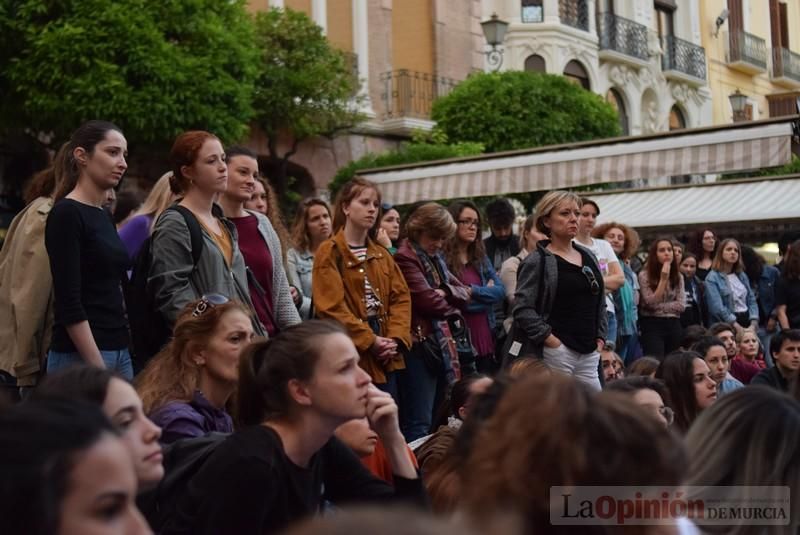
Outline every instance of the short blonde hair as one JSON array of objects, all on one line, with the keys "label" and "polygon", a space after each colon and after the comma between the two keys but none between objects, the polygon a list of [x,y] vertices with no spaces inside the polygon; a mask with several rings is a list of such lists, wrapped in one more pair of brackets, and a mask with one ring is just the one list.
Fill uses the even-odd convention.
[{"label": "short blonde hair", "polygon": [[426,232],[431,237],[449,239],[456,234],[456,224],[448,210],[443,206],[434,202],[430,202],[422,205],[417,208],[410,214],[406,223],[406,235],[413,242],[418,242],[421,235]]},{"label": "short blonde hair", "polygon": [[552,211],[558,207],[562,203],[566,201],[574,201],[579,208],[582,206],[581,197],[574,193],[562,190],[555,190],[547,193],[540,199],[534,208],[534,217],[535,215],[534,227],[540,232],[550,237],[550,229],[544,225],[544,218],[550,215]]}]

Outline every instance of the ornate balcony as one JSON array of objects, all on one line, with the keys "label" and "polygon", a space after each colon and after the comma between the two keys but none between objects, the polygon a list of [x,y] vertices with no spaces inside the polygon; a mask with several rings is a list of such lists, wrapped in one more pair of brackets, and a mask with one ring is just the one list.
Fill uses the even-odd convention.
[{"label": "ornate balcony", "polygon": [[701,85],[706,79],[706,61],[704,48],[674,36],[667,36],[663,44],[662,69],[666,77]]},{"label": "ornate balcony", "polygon": [[384,110],[382,118],[389,128],[394,128],[398,134],[408,134],[415,128],[428,129],[434,125],[430,121],[431,106],[434,100],[449,93],[458,83],[456,80],[431,74],[402,69],[395,71],[385,72],[380,75],[380,80],[383,86],[382,95]]},{"label": "ornate balcony", "polygon": [[646,26],[616,15],[612,13],[600,13],[597,18],[600,53],[600,59],[633,64],[635,66],[644,66],[649,61],[648,38],[648,31]]},{"label": "ornate balcony", "polygon": [[580,30],[589,31],[589,8],[587,0],[559,0],[559,15],[561,23]]},{"label": "ornate balcony", "polygon": [[765,40],[743,31],[739,30],[728,33],[728,54],[727,58],[728,66],[734,69],[750,74],[766,73],[767,69],[767,48]]},{"label": "ornate balcony", "polygon": [[800,54],[795,53],[785,48],[772,48],[772,68],[771,77],[773,82],[777,83],[789,88],[796,88],[800,87]]}]

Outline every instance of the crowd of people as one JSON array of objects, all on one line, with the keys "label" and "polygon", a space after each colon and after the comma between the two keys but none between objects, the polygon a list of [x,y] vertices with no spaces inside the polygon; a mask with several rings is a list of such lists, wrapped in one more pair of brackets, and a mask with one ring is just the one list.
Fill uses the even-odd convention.
[{"label": "crowd of people", "polygon": [[[546,192],[515,234],[517,214],[507,198],[494,199],[483,210],[472,201],[420,202],[402,211],[383,200],[378,185],[357,177],[343,185],[332,204],[315,197],[301,202],[289,231],[272,188],[260,175],[257,156],[245,147],[226,147],[210,132],[190,131],[177,136],[169,156],[172,164],[140,206],[126,200],[111,219],[106,204],[126,172],[127,142],[121,129],[105,121],[89,121],[76,130],[49,167],[31,180],[26,209],[15,218],[0,255],[0,305],[10,311],[0,332],[0,368],[15,378],[20,399],[4,402],[0,414],[0,510],[9,533],[278,533],[293,526],[297,533],[330,533],[354,525],[375,526],[374,510],[340,511],[350,504],[372,504],[391,515],[396,503],[408,507],[398,525],[382,526],[390,533],[456,529],[420,511],[458,517],[463,532],[497,529],[511,533],[569,532],[569,526],[551,526],[551,486],[615,486],[793,486],[800,478],[800,384],[800,240],[790,235],[781,240],[781,264],[771,267],[751,248],[702,228],[685,245],[668,235],[651,241],[644,256],[637,231],[621,222],[597,223],[599,203],[566,190]],[[692,533],[697,527],[679,518],[674,533]],[[800,516],[800,494],[793,492],[790,510]],[[800,517],[777,529],[797,530]]]}]

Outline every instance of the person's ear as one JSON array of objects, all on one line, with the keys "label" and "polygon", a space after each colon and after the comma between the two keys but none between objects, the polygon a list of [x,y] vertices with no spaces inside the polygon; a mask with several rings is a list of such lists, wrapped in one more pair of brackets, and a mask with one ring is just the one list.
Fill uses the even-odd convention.
[{"label": "person's ear", "polygon": [[298,379],[291,379],[286,386],[290,397],[298,404],[302,406],[310,406],[312,403],[312,397],[306,384]]}]

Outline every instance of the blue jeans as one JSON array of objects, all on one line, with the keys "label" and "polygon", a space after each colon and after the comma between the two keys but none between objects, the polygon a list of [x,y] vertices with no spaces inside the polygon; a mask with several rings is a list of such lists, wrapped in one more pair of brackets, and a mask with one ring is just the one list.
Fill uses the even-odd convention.
[{"label": "blue jeans", "polygon": [[390,394],[399,407],[400,404],[398,388],[398,371],[392,371],[390,372],[383,370],[386,377],[386,383],[374,383],[376,387],[382,391]]},{"label": "blue jeans", "polygon": [[420,357],[414,354],[413,349],[405,358],[406,369],[399,372],[399,385],[401,401],[400,412],[400,422],[401,430],[407,442],[411,442],[428,434],[431,426],[439,377],[429,369]]},{"label": "blue jeans", "polygon": [[[133,368],[128,348],[120,350],[100,350],[100,353],[108,369],[116,372],[129,381],[133,380]],[[47,373],[52,373],[70,366],[87,363],[78,352],[57,352],[50,350],[47,356]]]},{"label": "blue jeans", "polygon": [[617,318],[615,312],[607,311],[607,316],[608,322],[606,339],[605,340],[607,344],[612,344],[616,352],[617,348],[617,337],[618,327]]}]

